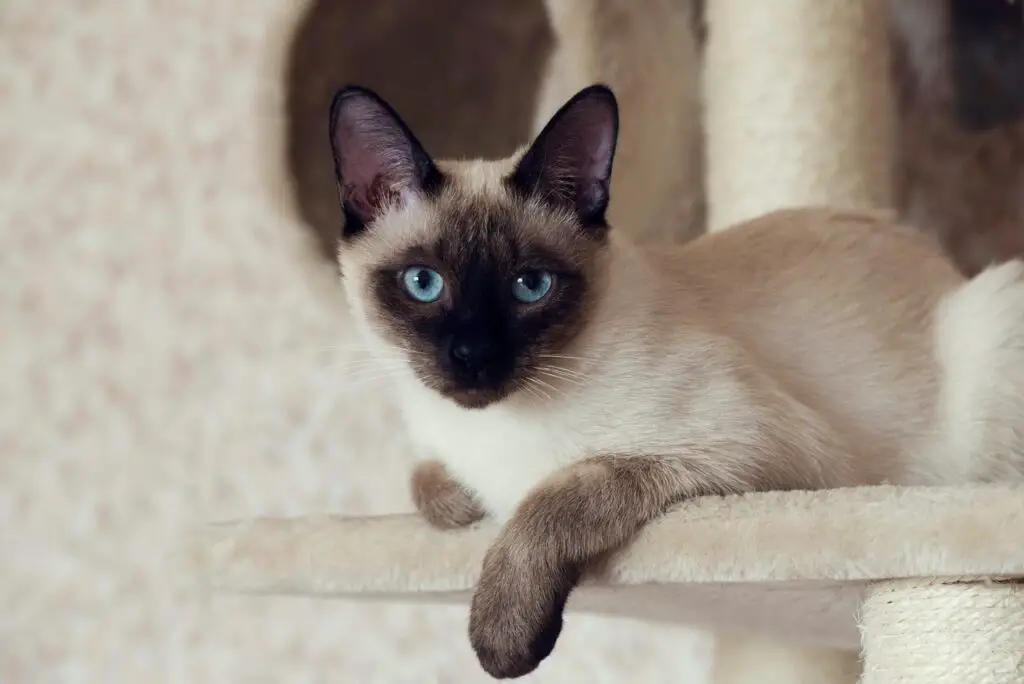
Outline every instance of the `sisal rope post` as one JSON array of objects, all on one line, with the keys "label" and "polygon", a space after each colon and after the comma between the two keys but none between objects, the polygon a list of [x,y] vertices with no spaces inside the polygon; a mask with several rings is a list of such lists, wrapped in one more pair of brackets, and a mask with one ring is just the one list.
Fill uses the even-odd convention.
[{"label": "sisal rope post", "polygon": [[862,609],[861,626],[864,660],[863,684],[1021,684],[1024,680],[1024,584],[985,581],[951,582],[918,580],[879,583],[869,589]]},{"label": "sisal rope post", "polygon": [[[819,204],[848,209],[880,209],[892,204],[894,110],[890,77],[890,51],[884,0],[752,2],[748,0],[706,0],[706,19],[709,29],[704,68],[708,231],[716,231],[778,209]],[[858,654],[848,651],[804,648],[738,635],[719,635],[714,666],[716,684],[854,684],[860,671]]]},{"label": "sisal rope post", "polygon": [[893,188],[892,143],[895,118],[890,77],[890,50],[884,0],[752,2],[748,0],[707,0],[708,41],[704,69],[707,185],[709,230],[717,230],[780,208],[824,204],[846,209],[876,209],[890,207]]}]

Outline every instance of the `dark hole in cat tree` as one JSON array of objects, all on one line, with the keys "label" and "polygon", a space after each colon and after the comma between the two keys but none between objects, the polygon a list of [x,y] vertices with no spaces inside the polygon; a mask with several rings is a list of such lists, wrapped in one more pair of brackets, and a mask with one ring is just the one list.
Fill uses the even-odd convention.
[{"label": "dark hole in cat tree", "polygon": [[1024,115],[1024,3],[1020,0],[950,0],[952,23],[951,37],[952,57],[951,69],[957,93],[956,113],[961,124],[970,130],[979,131],[1020,120]]},{"label": "dark hole in cat tree", "polygon": [[349,82],[372,87],[395,106],[434,157],[502,157],[527,140],[539,77],[550,48],[551,37],[542,0],[314,0],[299,26],[291,44],[287,72],[287,161],[301,217],[316,231],[326,255],[332,259],[341,219],[326,131],[329,103],[336,89]]}]

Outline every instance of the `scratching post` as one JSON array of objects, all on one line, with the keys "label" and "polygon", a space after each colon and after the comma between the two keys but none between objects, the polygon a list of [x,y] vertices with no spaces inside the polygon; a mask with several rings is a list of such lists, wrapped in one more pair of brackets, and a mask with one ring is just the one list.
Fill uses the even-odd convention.
[{"label": "scratching post", "polygon": [[865,662],[863,684],[1019,684],[1024,681],[1024,584],[987,581],[939,581],[917,580],[879,583],[870,588],[863,604],[861,622]]},{"label": "scratching post", "polygon": [[[883,1],[831,2],[812,0],[760,3],[743,0],[707,0],[706,8],[709,31],[704,74],[707,150],[708,231],[716,231],[780,208],[818,204],[851,209],[875,209],[889,206],[892,189],[892,108],[889,75],[889,46]],[[717,684],[852,684],[857,680],[858,655],[851,650],[803,649],[766,640],[723,634],[718,639],[715,668]]]},{"label": "scratching post", "polygon": [[709,35],[705,59],[706,162],[710,230],[716,230],[788,206],[823,204],[844,208],[889,207],[892,190],[891,145],[893,123],[889,67],[889,44],[883,0],[754,2],[743,0],[706,0]]}]

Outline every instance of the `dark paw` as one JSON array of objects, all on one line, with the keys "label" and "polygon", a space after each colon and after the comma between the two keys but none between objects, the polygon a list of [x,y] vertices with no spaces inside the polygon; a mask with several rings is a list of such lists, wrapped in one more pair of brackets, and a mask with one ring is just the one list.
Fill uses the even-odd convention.
[{"label": "dark paw", "polygon": [[515,608],[510,606],[504,615],[490,617],[475,611],[471,612],[470,640],[481,666],[488,674],[497,679],[509,679],[521,677],[535,670],[539,664],[551,654],[562,628],[562,610],[553,611],[547,618],[532,625],[521,623],[513,613]]},{"label": "dark paw", "polygon": [[486,513],[475,497],[464,487],[450,475],[444,465],[437,461],[425,461],[418,464],[414,469],[411,480],[411,491],[413,500],[418,511],[429,524],[440,529],[455,529],[470,525],[482,519]]},{"label": "dark paw", "polygon": [[[569,593],[574,585],[571,574],[552,567],[530,567],[529,563],[520,566],[511,560],[516,556],[499,545],[488,554],[472,602],[470,614],[470,640],[482,668],[496,679],[517,678],[531,672],[551,654],[562,628],[562,616]],[[527,559],[536,555],[526,553]]]}]

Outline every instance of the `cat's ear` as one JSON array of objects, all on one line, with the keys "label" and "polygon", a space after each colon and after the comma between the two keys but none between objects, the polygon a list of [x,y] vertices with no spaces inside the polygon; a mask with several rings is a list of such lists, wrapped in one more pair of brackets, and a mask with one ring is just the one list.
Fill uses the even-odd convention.
[{"label": "cat's ear", "polygon": [[508,180],[514,188],[528,195],[539,196],[542,200],[571,211],[584,226],[605,226],[605,213],[609,200],[609,187],[618,134],[618,108],[615,96],[608,87],[598,84],[581,90],[557,111],[536,138],[519,162]]},{"label": "cat's ear", "polygon": [[373,91],[357,86],[348,86],[337,93],[332,104],[330,116],[330,136],[341,203],[345,217],[344,236],[351,237],[361,232],[386,210],[399,207],[419,197],[436,193],[445,179],[426,151],[392,107]]}]

